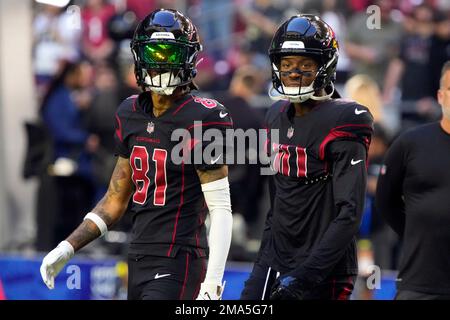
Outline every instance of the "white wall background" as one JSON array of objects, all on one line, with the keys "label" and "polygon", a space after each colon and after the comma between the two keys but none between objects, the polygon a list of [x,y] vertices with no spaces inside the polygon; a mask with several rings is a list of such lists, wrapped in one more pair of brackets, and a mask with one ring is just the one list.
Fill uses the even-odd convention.
[{"label": "white wall background", "polygon": [[24,120],[34,118],[37,106],[34,96],[31,59],[32,47],[32,0],[0,0],[0,250],[10,249],[21,243],[31,241],[34,236],[34,193],[36,181],[24,181],[21,176],[26,142],[23,124]]}]

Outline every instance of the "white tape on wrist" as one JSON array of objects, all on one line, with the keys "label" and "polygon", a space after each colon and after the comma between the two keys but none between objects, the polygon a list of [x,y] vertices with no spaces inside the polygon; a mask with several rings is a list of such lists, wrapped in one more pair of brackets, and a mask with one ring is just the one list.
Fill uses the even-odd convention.
[{"label": "white tape on wrist", "polygon": [[224,177],[224,178],[210,182],[203,184],[201,184],[202,191],[205,192],[219,190],[223,189],[227,189],[229,188],[229,184],[228,177]]},{"label": "white tape on wrist", "polygon": [[73,246],[67,241],[65,240],[61,242],[60,242],[57,247],[61,248],[68,256],[70,259],[74,254],[74,250]]},{"label": "white tape on wrist", "polygon": [[93,212],[89,212],[84,218],[83,220],[89,219],[90,220],[94,223],[95,223],[100,231],[102,237],[108,230],[107,226],[103,219],[95,213]]}]

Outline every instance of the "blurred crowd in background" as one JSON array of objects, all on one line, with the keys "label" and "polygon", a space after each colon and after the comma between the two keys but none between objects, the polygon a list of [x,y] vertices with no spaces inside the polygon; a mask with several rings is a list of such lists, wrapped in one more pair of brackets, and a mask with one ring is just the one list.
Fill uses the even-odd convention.
[{"label": "blurred crowd in background", "polygon": [[[200,0],[173,1],[167,0],[73,0],[64,8],[34,3],[33,39],[33,64],[41,124],[28,124],[30,145],[41,155],[38,160],[25,162],[25,178],[37,178],[39,182],[36,210],[36,236],[32,243],[12,244],[11,250],[29,246],[38,251],[48,251],[69,234],[105,192],[114,163],[114,112],[122,100],[140,91],[135,82],[133,61],[129,45],[136,24],[153,9],[161,7],[178,9],[191,18],[198,27],[203,45],[195,81],[201,89],[198,94],[216,99],[229,108],[236,129],[262,128],[265,113],[272,103],[267,95],[271,74],[267,52],[271,38],[278,25],[286,18],[297,13],[319,14],[334,30],[340,43],[340,52],[336,87],[342,97],[353,99],[370,108],[376,122],[375,134],[369,152],[369,173],[366,207],[359,237],[359,260],[363,274],[364,266],[375,264],[386,270],[396,270],[400,242],[373,207],[377,178],[384,153],[397,134],[413,126],[440,119],[440,108],[436,101],[441,66],[450,58],[450,0],[232,0],[228,1]],[[258,165],[241,165],[230,167],[230,177],[234,223],[233,243],[229,259],[236,261],[252,261],[257,250],[268,205],[267,177],[261,176]],[[94,244],[95,250],[102,250],[110,254],[124,254],[132,217],[126,216],[108,236]],[[374,12],[379,14],[379,27],[369,28],[367,22]],[[369,5],[376,5],[378,11],[366,12]]]}]

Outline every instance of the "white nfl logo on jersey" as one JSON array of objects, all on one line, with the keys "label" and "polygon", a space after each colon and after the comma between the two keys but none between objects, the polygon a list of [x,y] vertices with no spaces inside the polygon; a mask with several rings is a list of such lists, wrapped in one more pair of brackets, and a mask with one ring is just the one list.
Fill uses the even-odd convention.
[{"label": "white nfl logo on jersey", "polygon": [[287,132],[287,136],[290,140],[294,134],[294,128],[292,127],[290,127]]},{"label": "white nfl logo on jersey", "polygon": [[155,126],[153,122],[149,122],[147,126],[147,132],[150,134],[154,132],[154,130]]}]

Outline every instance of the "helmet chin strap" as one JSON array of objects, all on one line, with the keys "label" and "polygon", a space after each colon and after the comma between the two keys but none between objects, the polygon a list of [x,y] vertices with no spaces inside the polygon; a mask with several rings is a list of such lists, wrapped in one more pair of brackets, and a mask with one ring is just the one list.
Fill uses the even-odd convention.
[{"label": "helmet chin strap", "polygon": [[[145,84],[149,87],[151,91],[156,93],[160,95],[172,95],[177,87],[177,85],[181,83],[181,79],[178,77],[172,77],[172,71],[168,72],[152,77],[145,71],[146,75],[144,79]],[[172,78],[172,83],[169,82]],[[169,83],[171,86],[169,87]],[[161,79],[161,84],[160,82]]]},{"label": "helmet chin strap", "polygon": [[307,101],[309,99],[317,101],[321,101],[329,99],[333,95],[334,91],[334,84],[330,83],[332,88],[331,92],[323,96],[315,96],[314,93],[315,93],[313,88],[314,82],[312,82],[309,86],[300,88],[300,94],[296,95],[292,93],[298,92],[298,87],[285,87],[283,84],[283,91],[288,94],[281,94],[275,89],[273,85],[270,88],[268,94],[271,99],[275,101],[282,100],[288,100],[293,103],[299,103]]},{"label": "helmet chin strap", "polygon": [[331,89],[330,93],[327,94],[323,96],[317,96],[313,95],[309,98],[316,101],[320,101],[327,100],[333,95],[335,88],[333,83],[331,82],[330,81]]}]

